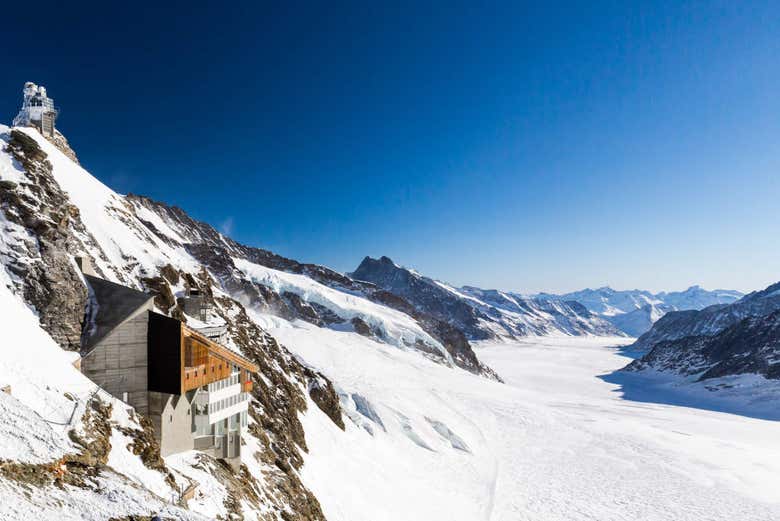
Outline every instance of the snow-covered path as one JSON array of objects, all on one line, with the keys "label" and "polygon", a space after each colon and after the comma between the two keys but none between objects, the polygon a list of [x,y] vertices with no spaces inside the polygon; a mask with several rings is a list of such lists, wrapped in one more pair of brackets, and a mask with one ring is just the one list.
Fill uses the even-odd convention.
[{"label": "snow-covered path", "polygon": [[[354,410],[345,434],[337,430],[319,412],[308,413],[304,421],[310,450],[303,478],[319,498],[329,520],[479,520],[502,521],[533,520],[780,520],[780,423],[684,407],[627,401],[613,386],[597,377],[625,365],[629,361],[614,348],[616,340],[577,338],[537,339],[511,344],[480,344],[478,354],[507,380],[503,386],[349,334],[278,323],[271,331],[306,361],[331,377],[346,395],[358,394],[368,401],[383,423],[381,428]],[[450,434],[466,444],[469,452],[452,448]],[[431,427],[435,421],[446,425],[445,434]],[[368,424],[374,435],[358,426]]]}]

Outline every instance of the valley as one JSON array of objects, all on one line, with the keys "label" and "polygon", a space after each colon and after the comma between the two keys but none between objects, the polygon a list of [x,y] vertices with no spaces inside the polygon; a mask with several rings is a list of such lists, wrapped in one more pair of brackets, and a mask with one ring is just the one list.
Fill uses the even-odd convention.
[{"label": "valley", "polygon": [[[780,470],[780,423],[693,408],[623,399],[618,387],[598,378],[624,366],[630,360],[613,346],[629,343],[623,338],[531,338],[509,343],[479,342],[476,353],[504,376],[504,385],[436,365],[421,358],[339,332],[322,331],[302,323],[292,324],[265,316],[265,327],[296,353],[334,381],[342,394],[363,396],[381,420],[382,427],[364,417],[374,435],[348,421],[346,434],[336,430],[318,410],[303,419],[310,447],[303,473],[304,481],[320,499],[327,519],[544,520],[718,520],[735,519],[768,520],[780,517],[780,503],[774,481]],[[432,427],[430,420],[440,421],[468,447],[468,452],[456,449]]]}]

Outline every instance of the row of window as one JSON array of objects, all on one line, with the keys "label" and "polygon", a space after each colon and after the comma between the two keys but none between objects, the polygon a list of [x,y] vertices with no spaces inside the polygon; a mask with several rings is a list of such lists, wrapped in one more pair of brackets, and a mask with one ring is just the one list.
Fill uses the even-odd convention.
[{"label": "row of window", "polygon": [[195,413],[204,415],[213,414],[221,410],[226,408],[248,400],[250,395],[246,392],[242,392],[209,404],[195,404]]},{"label": "row of window", "polygon": [[[223,379],[212,383],[207,386],[209,392],[213,392],[230,386],[239,383],[240,379],[240,372],[234,372],[229,378]],[[236,369],[234,365],[234,370]]]},{"label": "row of window", "polygon": [[[220,420],[214,424],[203,425],[196,427],[195,436],[224,435],[226,432],[226,424],[225,420]],[[233,415],[229,417],[227,430],[234,431],[239,429],[239,426],[244,429],[248,424],[248,415],[247,411],[242,411],[241,413]]]},{"label": "row of window", "polygon": [[35,107],[45,107],[53,109],[53,101],[49,99],[45,100],[38,98],[32,98],[27,102],[28,106]]},{"label": "row of window", "polygon": [[248,393],[242,392],[241,393],[228,397],[213,403],[207,405],[207,414],[212,414],[226,408],[248,400]]}]

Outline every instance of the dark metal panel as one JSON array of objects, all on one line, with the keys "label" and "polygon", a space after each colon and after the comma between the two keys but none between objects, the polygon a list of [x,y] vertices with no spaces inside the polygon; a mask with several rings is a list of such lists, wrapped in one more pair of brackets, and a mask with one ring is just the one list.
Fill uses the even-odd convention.
[{"label": "dark metal panel", "polygon": [[150,311],[149,316],[148,339],[148,390],[178,395],[181,393],[182,384],[181,339],[181,321]]}]

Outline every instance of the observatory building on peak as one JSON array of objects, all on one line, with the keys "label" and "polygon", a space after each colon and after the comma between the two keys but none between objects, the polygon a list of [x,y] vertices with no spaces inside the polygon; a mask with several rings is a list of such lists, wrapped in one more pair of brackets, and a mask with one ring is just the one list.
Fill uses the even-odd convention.
[{"label": "observatory building on peak", "polygon": [[32,82],[26,82],[23,91],[23,102],[22,107],[13,121],[13,126],[32,126],[38,129],[41,134],[48,138],[53,138],[55,134],[55,122],[58,112],[55,108],[53,99],[49,98],[45,87],[37,85]]}]

